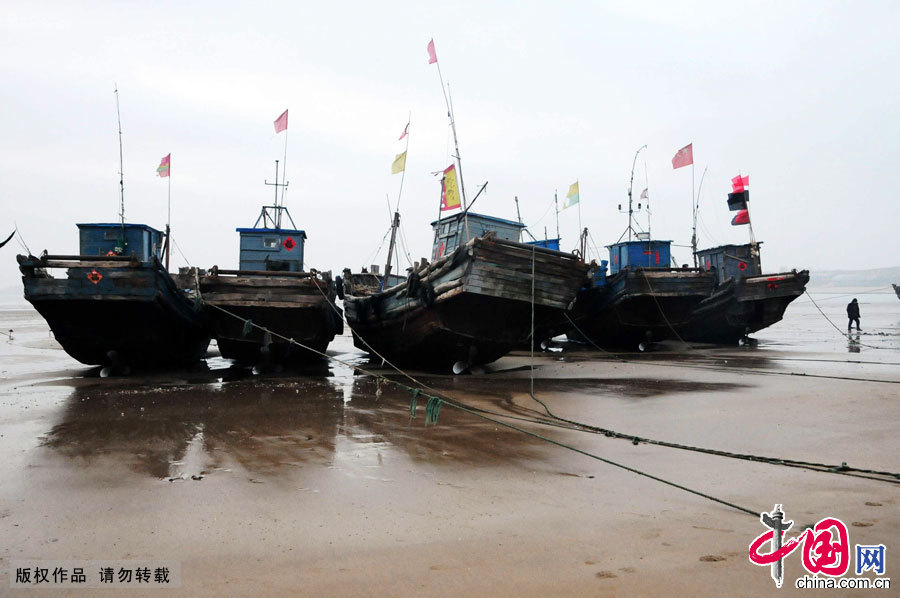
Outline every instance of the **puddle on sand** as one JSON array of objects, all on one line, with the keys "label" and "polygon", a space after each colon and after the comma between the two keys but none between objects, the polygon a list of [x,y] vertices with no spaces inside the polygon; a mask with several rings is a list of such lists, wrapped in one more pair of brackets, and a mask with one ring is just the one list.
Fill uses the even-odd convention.
[{"label": "puddle on sand", "polygon": [[349,368],[330,367],[327,377],[251,376],[229,382],[217,378],[192,385],[150,386],[109,384],[110,379],[76,386],[64,402],[59,418],[41,445],[83,467],[103,467],[109,458],[137,473],[160,479],[185,479],[230,470],[234,465],[258,477],[284,475],[308,467],[332,466],[342,450],[354,455],[372,449],[400,452],[415,462],[489,464],[530,457],[528,447],[537,444],[529,438],[446,408],[440,414],[440,426],[425,426],[425,400],[419,402],[417,418],[410,420],[408,394],[385,387],[382,397],[376,400],[376,384],[371,378],[354,376]]}]

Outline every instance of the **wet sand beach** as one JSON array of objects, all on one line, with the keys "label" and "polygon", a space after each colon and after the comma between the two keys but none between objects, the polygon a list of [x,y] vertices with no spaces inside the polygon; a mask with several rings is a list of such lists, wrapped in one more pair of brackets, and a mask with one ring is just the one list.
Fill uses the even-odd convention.
[{"label": "wet sand beach", "polygon": [[[29,592],[10,588],[10,562],[23,559],[164,560],[181,562],[181,585],[167,595],[285,595],[402,596],[414,594],[468,596],[765,595],[776,589],[767,569],[748,562],[748,544],[765,530],[757,515],[780,503],[797,528],[830,516],[847,523],[852,544],[886,544],[890,575],[900,532],[896,483],[713,456],[534,422],[547,414],[529,395],[532,356],[520,350],[492,364],[483,375],[447,376],[412,372],[420,382],[525,430],[749,509],[754,516],[445,405],[435,425],[426,425],[424,399],[411,419],[410,392],[377,382],[334,360],[297,371],[255,375],[213,355],[202,366],[176,372],[138,372],[109,379],[69,358],[50,337],[45,322],[26,304],[0,308],[0,330],[14,329],[13,340],[0,343],[0,595]],[[782,323],[757,334],[755,347],[715,347],[664,343],[652,352],[611,355],[568,343],[534,356],[534,393],[558,416],[633,435],[719,450],[898,472],[900,449],[900,301],[883,294],[862,296],[863,335],[844,339],[804,297],[793,303]],[[328,348],[334,358],[400,379],[355,350],[347,332]],[[822,294],[818,304],[841,328],[846,297]],[[804,573],[798,553],[786,559],[784,594],[800,593],[792,582]]]}]

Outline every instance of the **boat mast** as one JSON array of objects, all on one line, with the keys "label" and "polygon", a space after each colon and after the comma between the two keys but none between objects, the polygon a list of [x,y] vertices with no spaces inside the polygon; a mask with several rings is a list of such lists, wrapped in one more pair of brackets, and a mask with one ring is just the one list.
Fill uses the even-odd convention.
[{"label": "boat mast", "polygon": [[634,169],[636,164],[636,160],[640,152],[648,146],[645,144],[638,149],[634,156],[628,191],[628,239],[630,242],[633,230],[632,224],[633,220],[632,192],[633,190]]},{"label": "boat mast", "polygon": [[697,221],[699,206],[700,191],[702,190],[702,185],[709,166],[706,166],[702,174],[693,208],[693,223],[692,238],[691,242],[694,261],[694,268],[698,267],[697,252],[698,248],[697,225]]},{"label": "boat mast", "polygon": [[[399,205],[402,195],[403,184],[405,179],[405,161],[404,167],[401,173],[401,179],[396,206],[394,212],[391,228],[391,238],[385,266],[385,271],[379,286],[379,291],[383,290],[391,271],[391,263],[395,248],[396,236],[400,221]],[[403,154],[408,155],[409,140],[410,140],[409,128],[411,123],[411,110],[408,116],[408,120],[404,135],[406,139],[406,146]],[[390,202],[388,197],[388,206],[390,212]],[[399,254],[398,256],[398,264],[399,262]]]},{"label": "boat mast", "polygon": [[[280,229],[282,222],[282,211],[287,210],[283,206],[279,206],[278,201],[278,188],[282,186],[282,199],[284,190],[290,183],[286,181],[281,183],[278,182],[279,165],[279,161],[275,160],[276,171],[274,184],[264,180],[264,185],[274,186],[275,190],[275,195],[273,208],[274,214],[270,216],[267,213],[267,208],[263,206],[263,211],[261,215],[263,222],[263,226],[267,228],[267,219],[271,220],[275,229]],[[291,220],[292,225],[294,226],[293,221]],[[259,220],[258,218],[257,225]]]},{"label": "boat mast", "polygon": [[[517,219],[520,224],[524,224],[521,217],[518,198],[516,195],[514,199],[516,205],[517,215]],[[537,240],[533,235],[527,228],[521,229],[532,238],[532,240],[536,242]],[[520,239],[521,241],[521,234]]]},{"label": "boat mast", "polygon": [[116,98],[117,117],[120,157],[120,168],[119,172],[120,178],[120,208],[119,212],[122,236],[121,245],[124,254],[126,240],[125,235],[124,210],[124,185],[123,162],[123,151],[122,132],[118,92],[117,85],[114,83],[114,91]]},{"label": "boat mast", "polygon": [[466,241],[468,242],[470,238],[467,215],[467,205],[463,175],[462,171],[461,160],[455,123],[455,119],[452,107],[452,99],[445,87],[443,80],[439,61],[436,61],[438,71],[447,110],[448,117],[450,121],[451,129],[453,134],[455,150],[456,153],[454,157],[456,159],[462,203],[464,223],[466,234]]},{"label": "boat mast", "polygon": [[391,232],[391,236],[385,269],[385,271],[379,286],[379,291],[383,290],[391,272],[392,265],[391,263],[396,241],[396,237],[400,222],[400,216],[399,211],[395,211],[393,217]]}]

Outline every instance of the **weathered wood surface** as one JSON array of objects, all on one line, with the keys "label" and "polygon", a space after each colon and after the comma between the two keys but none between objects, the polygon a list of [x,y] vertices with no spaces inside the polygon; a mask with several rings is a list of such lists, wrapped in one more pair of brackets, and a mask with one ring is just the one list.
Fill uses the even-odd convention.
[{"label": "weathered wood surface", "polygon": [[[476,239],[437,261],[418,273],[422,282],[434,285],[437,302],[444,301],[443,293],[462,284],[465,292],[511,300],[532,303],[532,284],[534,284],[534,304],[559,309],[566,309],[583,283],[587,272],[587,267],[572,255],[508,241]],[[376,317],[402,317],[405,312],[422,306],[420,299],[406,297],[407,281],[381,292],[382,309]],[[352,307],[353,298],[346,302],[348,322],[357,317],[359,312]],[[534,279],[532,282],[532,260],[534,260]]]},{"label": "weathered wood surface", "polygon": [[354,342],[360,349],[376,351],[388,359],[430,367],[444,366],[458,359],[468,362],[485,363],[498,358],[528,338],[531,332],[531,310],[535,310],[535,321],[537,325],[563,319],[578,290],[586,280],[587,267],[572,255],[513,242],[477,238],[419,271],[419,285],[430,285],[434,292],[434,302],[427,306],[420,292],[408,298],[409,280],[370,296],[346,296],[344,303],[347,320],[354,332]]},{"label": "weathered wood surface", "polygon": [[696,306],[689,321],[677,329],[684,340],[697,342],[732,343],[749,334],[765,328],[781,320],[788,305],[805,292],[805,286],[809,279],[809,271],[802,271],[749,277],[738,281],[730,278],[718,287],[715,292]]},{"label": "weathered wood surface", "polygon": [[[47,276],[41,264],[49,262],[38,258],[19,256],[26,297],[48,322],[57,340],[68,354],[85,364],[97,365],[122,364],[136,367],[154,365],[186,364],[200,359],[205,351],[210,337],[204,324],[201,311],[180,289],[158,261],[135,263],[129,259],[70,261],[75,266],[68,269],[64,279]],[[94,282],[86,276],[94,269],[102,276]]]},{"label": "weathered wood surface", "polygon": [[[210,274],[199,276],[200,295],[207,305],[207,320],[223,356],[241,363],[256,364],[265,362],[296,363],[320,358],[316,352],[323,352],[334,337],[343,331],[342,311],[334,304],[335,290],[327,274],[241,271],[230,271],[213,269]],[[278,337],[267,335],[260,328],[243,329],[245,320],[301,343],[315,351],[306,351]]]}]

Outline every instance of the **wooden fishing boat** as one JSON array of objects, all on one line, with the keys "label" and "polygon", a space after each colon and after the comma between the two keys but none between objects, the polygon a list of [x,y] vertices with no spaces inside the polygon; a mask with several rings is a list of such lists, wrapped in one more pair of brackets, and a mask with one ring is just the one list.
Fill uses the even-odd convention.
[{"label": "wooden fishing boat", "polygon": [[656,240],[622,241],[608,246],[611,264],[609,276],[606,272],[608,262],[603,260],[593,273],[590,285],[580,291],[575,306],[576,328],[567,333],[568,339],[579,342],[589,342],[605,347],[647,350],[652,342],[678,338],[678,328],[686,324],[692,315],[694,308],[713,291],[715,275],[697,268],[670,266],[670,241]]},{"label": "wooden fishing boat", "polygon": [[[236,228],[240,238],[240,261],[238,270],[226,270],[215,267],[199,275],[200,294],[205,304],[207,321],[223,357],[248,365],[275,365],[294,364],[318,360],[334,337],[343,331],[342,311],[335,305],[336,291],[330,272],[303,271],[306,232],[297,229],[286,207],[277,203],[277,195],[273,206],[264,206],[253,228]],[[284,339],[292,339],[314,351],[306,350]],[[283,215],[290,221],[291,228],[282,227]]]},{"label": "wooden fishing boat", "polygon": [[900,285],[894,284],[892,282],[892,286],[898,298],[899,300],[900,298]]},{"label": "wooden fishing boat", "polygon": [[458,373],[473,365],[489,363],[503,356],[513,348],[527,342],[533,328],[563,321],[585,279],[588,267],[573,255],[503,238],[505,229],[500,224],[522,226],[514,222],[468,213],[468,222],[474,238],[460,243],[462,213],[436,221],[435,260],[412,271],[406,281],[385,290],[372,292],[366,286],[360,294],[345,285],[344,308],[357,347],[395,363],[435,369],[453,369]]},{"label": "wooden fishing boat", "polygon": [[[199,305],[188,298],[184,289],[178,287],[161,262],[162,232],[142,224],[77,224],[80,231],[80,254],[76,255],[17,256],[26,298],[47,321],[56,339],[67,353],[80,362],[90,365],[134,367],[187,364],[199,360],[205,353],[210,337],[205,327]],[[55,277],[49,272],[54,269],[65,269],[66,277]]]},{"label": "wooden fishing boat", "polygon": [[809,274],[807,270],[768,274],[762,274],[759,250],[760,241],[741,245],[730,244],[699,251],[697,255],[702,268],[716,275],[716,289],[695,307],[689,321],[679,328],[679,334],[686,340],[698,342],[731,343],[744,341],[748,335],[776,323],[781,320],[788,305],[805,292],[805,287],[809,280]]},{"label": "wooden fishing boat", "polygon": [[[462,210],[432,222],[434,237],[431,264],[424,259],[412,265],[406,280],[391,287],[391,264],[399,223],[399,193],[391,228],[391,238],[384,275],[376,288],[366,283],[355,286],[356,277],[345,270],[342,288],[346,317],[357,347],[394,364],[439,369],[453,368],[455,373],[496,360],[531,337],[536,329],[563,321],[585,279],[588,267],[574,255],[519,242],[522,223],[472,213],[470,209],[488,184],[484,184],[471,202],[467,201],[453,109],[438,69],[455,147],[454,162],[443,171],[439,212]],[[405,175],[409,124],[400,139],[407,138],[407,149],[396,157],[391,172]],[[431,64],[438,62],[430,45]]]}]

